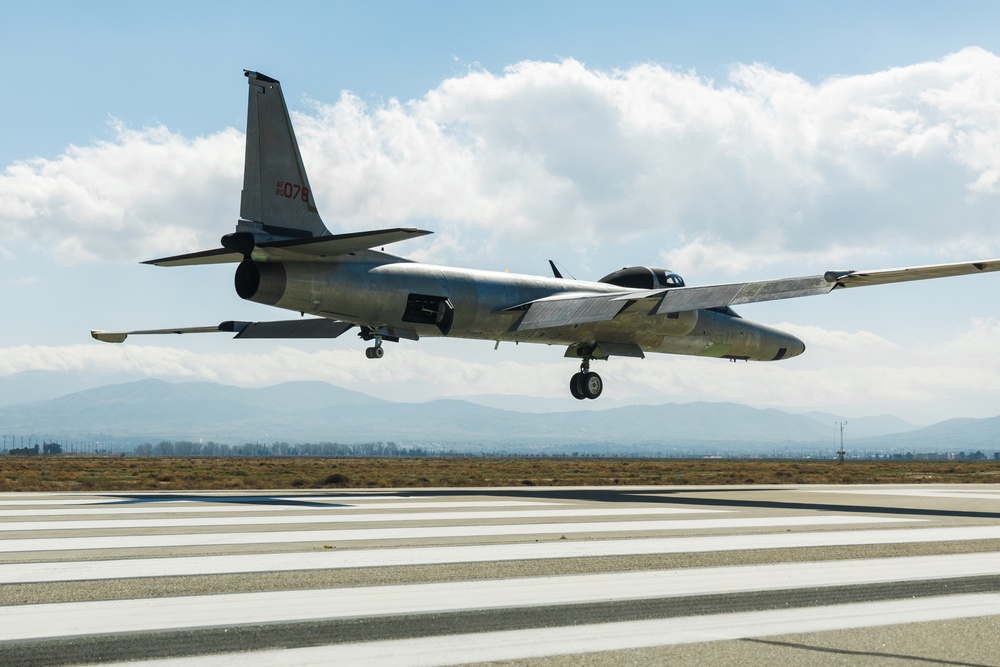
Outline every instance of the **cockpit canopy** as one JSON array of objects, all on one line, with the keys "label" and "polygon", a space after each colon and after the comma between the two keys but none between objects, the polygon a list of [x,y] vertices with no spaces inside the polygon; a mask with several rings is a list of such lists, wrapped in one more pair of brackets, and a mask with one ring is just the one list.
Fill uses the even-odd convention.
[{"label": "cockpit canopy", "polygon": [[[634,289],[655,289],[685,287],[684,280],[677,274],[667,269],[638,266],[634,267],[626,267],[601,278],[599,282]],[[736,319],[741,317],[727,305],[707,309]],[[670,318],[676,315],[669,315]]]},{"label": "cockpit canopy", "polygon": [[684,286],[684,281],[680,276],[667,269],[638,266],[634,267],[626,267],[601,278],[599,282],[635,289],[654,289]]}]

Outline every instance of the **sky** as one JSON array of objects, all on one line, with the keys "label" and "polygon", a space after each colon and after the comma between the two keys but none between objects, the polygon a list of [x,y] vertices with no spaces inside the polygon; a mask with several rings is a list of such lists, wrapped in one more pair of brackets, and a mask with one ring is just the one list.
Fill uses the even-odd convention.
[{"label": "sky", "polygon": [[[261,386],[292,380],[322,380],[388,399],[412,401],[490,394],[563,399],[576,364],[555,347],[435,339],[393,344],[379,362],[364,358],[365,343],[348,334],[334,341],[233,341],[224,335],[131,339],[120,347],[90,340],[89,330],[209,325],[225,320],[285,319],[288,314],[238,299],[232,286],[232,266],[163,268],[140,265],[142,260],[215,247],[238,219],[246,112],[246,67],[281,80],[320,213],[333,233],[397,226],[418,226],[436,233],[389,249],[420,261],[546,275],[551,258],[577,278],[594,280],[626,265],[669,266],[693,285],[1000,257],[1000,4],[992,2],[302,2],[291,5],[257,2],[0,2],[0,70],[6,82],[0,113],[0,378],[29,371],[64,371],[96,377],[142,377]],[[574,406],[591,410],[631,403],[722,401],[854,417],[890,414],[918,423],[1000,415],[1000,274],[861,289],[738,308],[742,317],[788,330],[807,343],[805,355],[778,363],[750,363],[661,355],[594,363],[606,383],[603,398]]]}]

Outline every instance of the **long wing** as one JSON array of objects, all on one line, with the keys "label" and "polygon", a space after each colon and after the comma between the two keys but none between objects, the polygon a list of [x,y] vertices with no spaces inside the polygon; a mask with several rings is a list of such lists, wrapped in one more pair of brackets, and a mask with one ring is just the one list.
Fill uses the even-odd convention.
[{"label": "long wing", "polygon": [[827,280],[835,280],[843,287],[853,287],[949,277],[996,271],[1000,270],[1000,259],[978,261],[883,270],[865,271],[827,272],[824,276]]},{"label": "long wing", "polygon": [[657,308],[654,314],[666,314],[698,309],[717,308],[749,303],[784,299],[828,293],[838,286],[836,280],[832,282],[822,275],[793,278],[680,288],[669,290]]},{"label": "long wing", "polygon": [[1000,271],[1000,259],[870,271],[829,271],[819,275],[780,279],[700,286],[646,290],[617,293],[575,293],[554,295],[514,307],[509,310],[526,310],[525,314],[513,328],[519,331],[612,320],[627,307],[645,301],[652,316],[700,309],[719,308],[743,304],[825,294],[837,289],[868,286]]},{"label": "long wing", "polygon": [[827,293],[836,289],[868,286],[976,274],[1000,270],[1000,258],[980,261],[879,270],[862,271],[848,270],[832,270],[816,276],[673,289],[668,291],[655,313],[662,314],[702,308],[714,308]]},{"label": "long wing", "polygon": [[227,321],[214,326],[129,331],[117,332],[96,330],[91,332],[92,337],[102,342],[121,343],[130,335],[186,334],[195,333],[235,333],[234,338],[259,339],[306,338],[336,338],[352,327],[352,324],[335,320],[315,318],[293,320],[262,322]]}]

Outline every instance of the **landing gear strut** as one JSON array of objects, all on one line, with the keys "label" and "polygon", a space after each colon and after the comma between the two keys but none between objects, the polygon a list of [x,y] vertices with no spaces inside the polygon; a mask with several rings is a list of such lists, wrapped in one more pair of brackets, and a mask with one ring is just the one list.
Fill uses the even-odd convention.
[{"label": "landing gear strut", "polygon": [[595,399],[599,397],[603,390],[603,382],[600,376],[596,373],[590,371],[590,358],[585,356],[581,364],[580,371],[572,376],[570,383],[570,390],[573,397],[580,400],[587,399]]},{"label": "landing gear strut", "polygon": [[374,344],[372,347],[366,348],[365,352],[367,359],[381,359],[384,355],[384,350],[382,346],[383,340],[383,336],[375,333],[371,330],[367,331],[363,329],[359,335],[366,340],[373,340]]}]

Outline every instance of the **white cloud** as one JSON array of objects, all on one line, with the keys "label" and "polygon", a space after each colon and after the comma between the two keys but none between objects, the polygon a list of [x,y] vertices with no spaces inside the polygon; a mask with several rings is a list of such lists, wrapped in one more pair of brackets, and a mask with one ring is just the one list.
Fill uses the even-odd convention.
[{"label": "white cloud", "polygon": [[0,176],[0,215],[4,240],[53,244],[55,256],[62,261],[139,260],[212,244],[237,218],[241,183],[243,135],[231,128],[204,138],[187,139],[162,127],[131,130],[115,124],[115,139],[81,147],[70,146],[63,155],[51,160],[39,158],[11,165]]},{"label": "white cloud", "polygon": [[[851,416],[891,413],[921,424],[956,416],[995,417],[1000,399],[1000,355],[992,345],[1000,334],[1000,321],[982,319],[939,345],[902,348],[868,331],[836,331],[786,324],[778,326],[806,340],[808,350],[802,357],[777,363],[732,363],[722,360],[651,354],[646,360],[614,359],[593,366],[605,379],[606,397],[644,403],[723,401],[789,409],[819,409]],[[497,394],[565,398],[573,362],[535,348],[507,346],[497,356],[478,352],[471,361],[453,353],[453,343],[392,346],[385,358],[377,362],[365,359],[357,346],[312,350],[283,346],[240,347],[246,344],[232,341],[230,351],[209,353],[129,342],[123,345],[16,346],[0,349],[0,376],[31,370],[75,371],[104,376],[127,374],[188,381],[200,380],[247,386],[263,386],[291,380],[320,380],[393,400],[417,401],[482,394]],[[599,409],[607,404],[597,403],[584,406]]]},{"label": "white cloud", "polygon": [[[815,86],[792,74],[757,64],[736,66],[723,84],[651,63],[613,71],[593,70],[574,60],[518,63],[497,74],[478,69],[449,79],[417,100],[367,103],[346,92],[332,105],[313,101],[311,112],[293,117],[321,210],[330,227],[345,231],[385,225],[424,225],[438,230],[441,243],[419,251],[426,260],[478,260],[541,245],[609,255],[623,240],[657,248],[681,264],[720,246],[732,270],[773,264],[800,255],[871,254],[874,248],[908,247],[948,257],[970,248],[995,252],[995,214],[1000,188],[1000,57],[971,47],[942,59],[865,75],[831,78]],[[68,149],[61,157],[14,163],[0,175],[0,219],[6,243],[27,238],[48,241],[63,261],[139,259],[209,246],[232,226],[238,211],[243,138],[235,129],[189,140],[162,127],[131,130],[118,126],[114,140]]]}]

